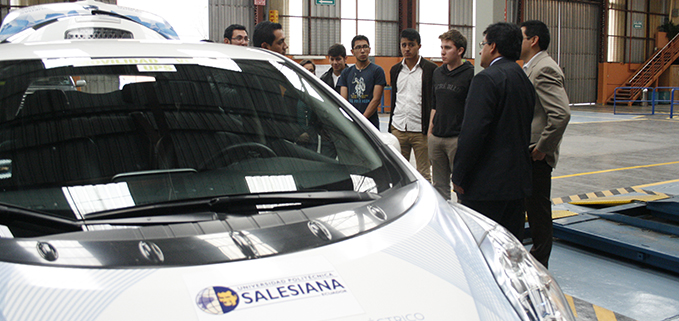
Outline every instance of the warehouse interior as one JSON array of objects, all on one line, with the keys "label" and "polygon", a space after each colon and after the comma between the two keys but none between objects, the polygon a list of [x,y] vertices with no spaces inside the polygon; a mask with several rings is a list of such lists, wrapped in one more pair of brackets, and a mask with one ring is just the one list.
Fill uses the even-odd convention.
[{"label": "warehouse interior", "polygon": [[[191,6],[206,6],[207,24],[206,37],[213,41],[221,41],[225,27],[234,23],[241,24],[251,31],[257,22],[268,19],[277,19],[283,26],[289,43],[288,56],[298,59],[312,59],[319,65],[328,64],[325,55],[328,47],[335,43],[348,43],[355,34],[363,34],[373,41],[371,54],[375,62],[384,68],[399,60],[398,35],[400,30],[410,27],[420,31],[423,40],[422,55],[435,61],[439,58],[438,35],[450,28],[458,28],[473,43],[478,43],[485,25],[498,21],[519,22],[532,19],[543,20],[553,32],[553,42],[548,51],[564,71],[566,78],[566,89],[573,104],[611,104],[616,87],[679,87],[679,66],[672,66],[679,55],[679,48],[672,40],[679,22],[679,3],[675,0],[576,0],[570,1],[548,0],[465,0],[459,1],[443,0],[213,0],[184,2]],[[3,18],[12,9],[26,6],[60,1],[38,0],[0,0],[0,12]],[[465,57],[472,61],[478,52],[474,45]],[[641,91],[628,93],[629,99],[641,99]],[[165,17],[170,21],[182,19],[180,9],[176,17]],[[107,3],[119,3],[114,0],[103,0]],[[643,68],[652,64],[654,68]]]},{"label": "warehouse interior", "polygon": [[[563,163],[553,174],[554,209],[579,215],[600,209],[598,205],[586,204],[572,205],[571,202],[624,194],[638,200],[650,195],[678,195],[679,189],[676,174],[679,168],[674,150],[678,128],[672,114],[618,113],[613,106],[617,100],[636,107],[646,107],[649,93],[642,88],[679,88],[679,0],[201,0],[183,1],[183,6],[206,5],[206,39],[222,43],[224,29],[231,24],[241,24],[251,31],[259,21],[274,20],[282,24],[290,46],[287,55],[294,60],[310,59],[320,66],[330,66],[326,54],[328,47],[336,43],[348,45],[355,34],[365,34],[372,42],[371,60],[387,71],[401,60],[399,48],[399,31],[405,28],[416,28],[423,38],[422,56],[440,64],[439,35],[450,28],[459,29],[469,40],[469,49],[465,58],[473,62],[479,51],[477,44],[486,25],[501,20],[515,23],[535,19],[545,21],[552,33],[552,43],[548,51],[564,71],[566,78],[565,87],[571,103],[578,111],[573,118],[562,147]],[[593,314],[580,313],[577,320],[679,320],[679,273],[671,269],[638,263],[649,257],[620,259],[601,250],[590,251],[572,243],[557,242],[553,262],[550,267],[574,305],[579,305]],[[60,1],[36,0],[0,0],[0,12],[3,18],[15,8]],[[671,90],[659,90],[652,98],[665,99],[674,98]],[[389,95],[385,95],[382,112],[389,113]],[[600,309],[610,312],[614,319],[601,317],[607,314]],[[164,17],[170,21],[182,18],[180,13],[177,17]],[[565,225],[577,219],[563,218]],[[100,0],[115,5],[117,0]],[[356,62],[350,55],[348,63]]]}]

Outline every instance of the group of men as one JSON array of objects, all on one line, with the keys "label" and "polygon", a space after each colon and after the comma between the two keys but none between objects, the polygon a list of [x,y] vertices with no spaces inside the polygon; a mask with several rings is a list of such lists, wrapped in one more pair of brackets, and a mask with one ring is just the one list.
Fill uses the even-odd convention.
[{"label": "group of men", "polygon": [[[474,67],[463,58],[468,48],[467,40],[458,30],[452,29],[440,35],[442,65],[438,66],[419,55],[421,36],[415,29],[404,29],[400,35],[400,48],[403,59],[390,69],[391,107],[388,129],[400,142],[402,155],[407,159],[414,153],[418,172],[431,183],[445,199],[451,199],[451,181],[459,202],[491,218],[509,230],[519,240],[523,239],[525,214],[528,218],[534,244],[530,254],[547,267],[552,245],[551,196],[551,173],[557,162],[559,146],[570,117],[569,101],[564,88],[564,76],[562,70],[546,51],[550,43],[550,32],[542,21],[532,20],[518,25],[502,22],[489,25],[480,44],[480,65],[485,69],[474,76]],[[357,62],[347,67],[345,46],[339,44],[332,45],[327,52],[332,67],[320,78],[345,98],[379,129],[378,107],[386,84],[385,70],[369,60],[370,44],[368,37],[360,35],[352,38],[351,51]],[[285,54],[287,47],[281,25],[265,21],[255,27],[252,45]],[[237,45],[248,45],[248,36],[244,26],[233,25],[225,30],[224,42]],[[316,65],[310,60],[300,63],[315,74]],[[523,60],[523,69],[517,62]]]},{"label": "group of men", "polygon": [[[564,73],[546,51],[550,42],[549,30],[542,21],[532,20],[518,25],[502,22],[490,25],[484,32],[484,38],[480,45],[480,65],[485,69],[475,75],[471,64],[463,60],[467,47],[467,40],[459,31],[451,29],[440,36],[442,65],[438,67],[419,56],[420,36],[412,29],[402,30],[400,42],[403,61],[391,68],[392,106],[389,129],[399,140],[403,156],[410,160],[410,152],[414,151],[418,171],[426,178],[431,177],[432,184],[444,198],[451,199],[451,180],[459,202],[483,214],[504,226],[519,240],[523,240],[525,216],[528,216],[533,242],[531,254],[547,268],[552,245],[551,186],[551,173],[558,159],[558,149],[570,117],[569,101],[564,86]],[[523,69],[518,65],[516,60],[523,60]]]},{"label": "group of men", "polygon": [[[283,54],[285,54],[288,47],[285,35],[282,29],[282,25],[268,21],[259,22],[255,27],[253,37],[253,47],[259,47]],[[224,36],[224,43],[229,44],[243,46],[249,46],[249,38],[247,30],[245,26],[238,24],[232,24],[225,29]]]},{"label": "group of men", "polygon": [[[359,35],[352,39],[351,50],[357,62],[348,68],[346,64],[346,48],[341,44],[335,44],[329,48],[328,53],[332,68],[322,75],[321,79],[332,87],[368,118],[373,125],[379,129],[379,120],[377,111],[386,82],[384,70],[378,65],[373,63],[369,60],[370,48],[369,38]],[[284,55],[288,47],[282,25],[268,21],[264,21],[257,24],[254,29],[252,45],[273,51]],[[245,26],[234,24],[226,28],[224,34],[224,43],[245,46],[249,46],[249,38]],[[315,74],[315,64],[310,60],[303,60],[300,64]]]}]

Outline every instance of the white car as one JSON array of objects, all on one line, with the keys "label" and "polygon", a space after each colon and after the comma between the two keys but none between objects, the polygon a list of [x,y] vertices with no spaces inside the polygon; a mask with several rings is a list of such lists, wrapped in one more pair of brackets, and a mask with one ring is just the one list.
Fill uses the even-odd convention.
[{"label": "white car", "polygon": [[0,42],[6,43],[25,42],[42,42],[47,41],[81,39],[87,40],[96,39],[165,39],[176,40],[180,38],[170,24],[162,18],[156,15],[145,11],[88,0],[69,3],[55,3],[33,6],[12,11],[6,16],[0,28]]},{"label": "white car", "polygon": [[[0,199],[0,320],[364,320],[575,320],[557,283],[504,228],[463,206],[446,202],[400,155],[383,143],[374,127],[334,91],[291,60],[265,50],[209,43],[182,43],[177,41],[95,40],[29,44],[0,44]],[[45,87],[26,94],[31,85],[56,76],[84,83],[77,91]]]}]

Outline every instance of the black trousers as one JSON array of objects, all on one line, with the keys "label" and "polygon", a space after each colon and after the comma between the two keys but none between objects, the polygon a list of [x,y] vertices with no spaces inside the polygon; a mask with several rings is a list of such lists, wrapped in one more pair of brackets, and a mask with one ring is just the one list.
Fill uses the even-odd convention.
[{"label": "black trousers", "polygon": [[525,203],[524,199],[504,201],[489,201],[467,200],[462,199],[460,203],[488,217],[503,226],[521,242],[522,242],[524,234],[525,216]]},{"label": "black trousers", "polygon": [[526,199],[526,209],[533,245],[530,251],[534,258],[547,267],[550,254],[551,254],[553,234],[551,203],[551,179],[552,167],[544,161],[533,161],[532,166],[533,170],[532,181],[532,195]]}]

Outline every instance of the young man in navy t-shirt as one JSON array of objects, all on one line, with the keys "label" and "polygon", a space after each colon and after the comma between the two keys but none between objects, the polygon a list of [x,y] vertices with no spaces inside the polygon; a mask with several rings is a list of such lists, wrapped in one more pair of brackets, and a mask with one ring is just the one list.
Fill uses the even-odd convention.
[{"label": "young man in navy t-shirt", "polygon": [[386,81],[384,70],[379,66],[370,62],[368,58],[370,53],[370,46],[368,38],[362,35],[357,35],[352,40],[352,47],[351,52],[355,56],[357,61],[355,65],[344,69],[337,84],[341,87],[341,95],[346,99],[372,123],[375,127],[379,129],[379,118],[377,114],[377,109],[380,103],[383,91]]}]

